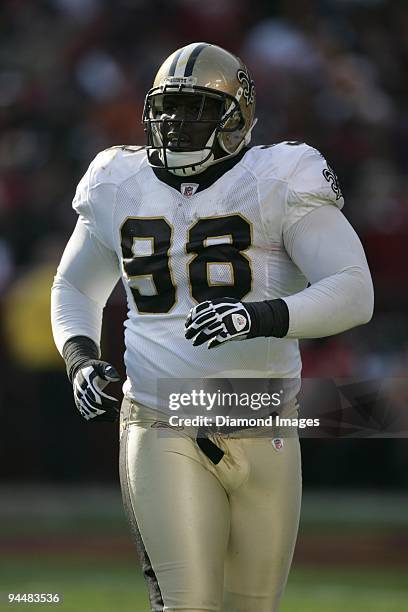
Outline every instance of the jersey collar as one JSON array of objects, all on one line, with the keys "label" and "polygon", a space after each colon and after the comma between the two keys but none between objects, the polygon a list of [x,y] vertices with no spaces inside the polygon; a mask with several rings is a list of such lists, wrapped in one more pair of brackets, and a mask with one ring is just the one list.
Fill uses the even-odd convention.
[{"label": "jersey collar", "polygon": [[249,148],[245,146],[242,151],[235,156],[217,164],[211,166],[203,172],[197,175],[190,175],[185,177],[177,176],[163,168],[158,168],[152,167],[152,169],[158,179],[181,193],[182,184],[186,184],[186,183],[198,185],[195,193],[205,190],[212,185],[227,172],[233,168],[244,156],[248,152]]}]

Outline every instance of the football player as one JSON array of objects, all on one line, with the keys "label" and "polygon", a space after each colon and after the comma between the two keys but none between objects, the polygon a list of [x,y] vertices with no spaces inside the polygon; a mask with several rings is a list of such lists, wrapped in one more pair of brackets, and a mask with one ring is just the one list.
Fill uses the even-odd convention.
[{"label": "football player", "polygon": [[[125,329],[127,379],[121,413],[121,477],[123,497],[148,585],[152,610],[185,611],[271,612],[277,610],[288,575],[298,528],[301,491],[300,447],[296,435],[283,440],[216,432],[201,436],[193,428],[169,427],[169,408],[159,404],[157,386],[161,379],[195,379],[240,377],[300,379],[301,368],[298,339],[330,336],[371,320],[374,290],[360,239],[341,212],[343,200],[337,178],[320,153],[306,144],[290,142],[250,147],[251,132],[255,124],[255,87],[247,68],[240,59],[218,46],[194,42],[174,52],[162,65],[146,98],[143,116],[148,146],[115,146],[98,154],[79,183],[72,205],[80,217],[60,263],[52,291],[52,322],[56,344],[66,362],[77,408],[87,421],[116,420],[119,402],[104,389],[119,377],[112,365],[100,358],[100,336],[103,306],[119,278],[127,294],[128,312]],[[289,397],[285,405],[296,412],[296,397]]]}]

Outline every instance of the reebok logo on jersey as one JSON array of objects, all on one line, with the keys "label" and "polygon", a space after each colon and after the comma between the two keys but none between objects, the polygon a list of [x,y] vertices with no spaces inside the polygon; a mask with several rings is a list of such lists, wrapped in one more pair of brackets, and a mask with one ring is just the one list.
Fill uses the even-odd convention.
[{"label": "reebok logo on jersey", "polygon": [[195,194],[199,186],[199,184],[193,183],[182,183],[180,187],[181,193],[185,196],[190,197]]},{"label": "reebok logo on jersey", "polygon": [[240,314],[236,313],[232,314],[232,321],[236,331],[240,331],[245,328],[247,324],[247,320],[244,316]]}]

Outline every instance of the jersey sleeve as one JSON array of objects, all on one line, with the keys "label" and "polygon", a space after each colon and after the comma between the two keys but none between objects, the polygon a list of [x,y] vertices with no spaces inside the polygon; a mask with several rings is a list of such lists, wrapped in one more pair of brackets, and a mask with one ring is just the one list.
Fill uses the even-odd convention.
[{"label": "jersey sleeve", "polygon": [[108,149],[98,154],[91,163],[86,172],[78,184],[72,204],[74,210],[78,213],[80,220],[87,228],[89,232],[93,235],[108,248],[113,249],[112,232],[112,213],[115,202],[117,187],[115,183],[112,179],[112,173],[109,167],[112,160],[116,153],[115,149]]},{"label": "jersey sleeve", "polygon": [[284,233],[295,223],[310,212],[324,205],[333,205],[340,209],[344,206],[344,202],[339,183],[336,175],[319,151],[307,145],[303,145],[304,150],[288,179],[288,188],[282,229]]},{"label": "jersey sleeve", "polygon": [[311,284],[306,289],[283,298],[289,308],[289,329],[286,337],[297,338],[312,338],[329,336],[368,322],[372,318],[374,303],[374,292],[371,277],[363,247],[355,231],[341,212],[333,206],[323,206],[304,217],[285,234],[285,246],[289,255]]},{"label": "jersey sleeve", "polygon": [[90,338],[99,346],[101,332],[103,309],[109,296],[120,277],[119,263],[115,253],[106,247],[78,220],[76,227],[66,247],[57,271],[52,288],[51,297],[51,319],[54,338],[57,348],[61,354],[65,342],[73,336],[82,335]]}]

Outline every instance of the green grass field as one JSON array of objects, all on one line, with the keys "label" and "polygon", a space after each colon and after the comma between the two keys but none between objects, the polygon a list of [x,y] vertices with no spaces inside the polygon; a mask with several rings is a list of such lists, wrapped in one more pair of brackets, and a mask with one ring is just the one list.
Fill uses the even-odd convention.
[{"label": "green grass field", "polygon": [[[0,512],[0,610],[60,610],[66,612],[149,612],[145,585],[139,570],[117,490],[87,489],[2,489]],[[298,547],[280,612],[408,612],[408,554],[406,550],[408,531],[407,497],[340,495],[327,492],[305,496]],[[9,604],[6,595],[10,593],[60,593],[63,598],[62,604]]]},{"label": "green grass field", "polygon": [[[59,610],[67,612],[149,612],[143,579],[131,562],[111,562],[90,558],[86,561],[73,558],[69,560],[55,559],[42,560],[30,557],[1,563],[0,568],[2,599],[0,610],[24,609]],[[374,571],[339,568],[321,568],[307,569],[298,567],[293,569],[280,612],[406,612],[408,608],[408,588],[405,572],[387,569]],[[7,592],[57,592],[63,595],[63,604],[7,604]]]}]

